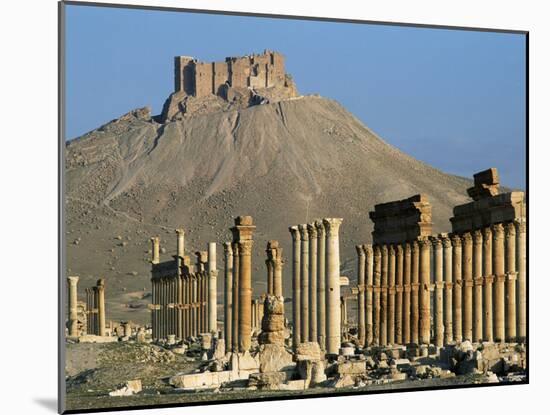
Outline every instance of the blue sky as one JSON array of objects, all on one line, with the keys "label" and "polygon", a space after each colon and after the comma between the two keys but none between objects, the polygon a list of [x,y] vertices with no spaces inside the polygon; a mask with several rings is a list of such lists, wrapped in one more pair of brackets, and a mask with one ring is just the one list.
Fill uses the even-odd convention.
[{"label": "blue sky", "polygon": [[525,35],[376,25],[291,20],[93,7],[67,5],[66,56],[66,132],[70,140],[137,107],[151,106],[155,114],[160,113],[164,100],[173,90],[173,56],[190,55],[204,61],[222,60],[227,56],[236,56],[270,49],[282,52],[286,57],[287,72],[291,73],[301,94],[317,93],[336,100],[388,142],[415,157],[449,173],[470,177],[475,172],[490,167],[498,167],[503,185],[525,188],[525,122]]}]

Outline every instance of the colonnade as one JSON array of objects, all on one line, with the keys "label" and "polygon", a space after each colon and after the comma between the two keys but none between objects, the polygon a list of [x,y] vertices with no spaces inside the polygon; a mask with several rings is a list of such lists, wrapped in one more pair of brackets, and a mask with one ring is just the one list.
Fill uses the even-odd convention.
[{"label": "colonnade", "polygon": [[96,286],[85,289],[86,299],[87,329],[87,333],[100,336],[105,336],[106,332],[106,327],[105,316],[106,312],[105,307],[105,279],[99,279]]}]

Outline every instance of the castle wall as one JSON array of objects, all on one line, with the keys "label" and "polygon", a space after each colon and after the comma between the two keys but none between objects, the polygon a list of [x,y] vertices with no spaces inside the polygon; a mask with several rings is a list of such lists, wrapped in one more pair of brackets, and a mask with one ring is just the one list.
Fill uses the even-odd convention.
[{"label": "castle wall", "polygon": [[195,95],[198,97],[206,96],[213,93],[213,83],[212,85],[213,76],[212,63],[195,63]]},{"label": "castle wall", "polygon": [[226,62],[212,62],[213,74],[213,88],[212,90],[214,94],[218,94],[220,89],[229,79],[229,70],[228,66]]}]

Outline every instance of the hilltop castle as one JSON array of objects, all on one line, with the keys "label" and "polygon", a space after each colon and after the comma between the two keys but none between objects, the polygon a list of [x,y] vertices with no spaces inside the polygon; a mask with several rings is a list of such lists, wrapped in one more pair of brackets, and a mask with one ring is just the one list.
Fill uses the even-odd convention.
[{"label": "hilltop castle", "polygon": [[165,104],[162,117],[164,121],[168,120],[179,119],[185,115],[248,107],[250,106],[275,102],[297,96],[297,91],[291,76],[285,72],[285,58],[281,53],[266,50],[261,54],[254,54],[241,57],[227,57],[223,62],[201,62],[191,56],[176,56],[174,60],[174,93],[170,96]]}]

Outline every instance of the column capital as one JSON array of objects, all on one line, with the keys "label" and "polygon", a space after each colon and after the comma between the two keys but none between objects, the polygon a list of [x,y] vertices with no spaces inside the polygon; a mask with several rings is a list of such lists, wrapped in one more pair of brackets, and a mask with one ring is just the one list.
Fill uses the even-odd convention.
[{"label": "column capital", "polygon": [[301,239],[304,243],[304,241],[309,241],[309,237],[308,226],[307,224],[302,224],[298,225],[299,230]]},{"label": "column capital", "polygon": [[411,247],[411,252],[414,253],[418,252],[419,248],[418,241],[416,240],[414,240],[410,243]]},{"label": "column capital", "polygon": [[314,223],[317,230],[318,237],[319,236],[324,235],[325,231],[322,220],[316,220]]},{"label": "column capital", "polygon": [[409,255],[411,254],[411,250],[412,248],[410,243],[409,242],[405,242],[404,245],[404,249],[405,255]]},{"label": "column capital", "polygon": [[250,256],[252,252],[253,240],[245,240],[239,242],[239,251],[241,256]]},{"label": "column capital", "polygon": [[310,239],[317,238],[317,230],[314,221],[314,223],[307,224],[307,227]]},{"label": "column capital", "polygon": [[446,248],[451,248],[452,246],[451,240],[448,233],[440,233],[439,236],[440,240],[441,239],[443,247]]},{"label": "column capital", "polygon": [[477,229],[472,232],[473,236],[473,241],[475,245],[478,245],[482,243],[483,241],[483,235],[481,230]]},{"label": "column capital", "polygon": [[453,234],[451,237],[451,242],[453,247],[461,247],[462,242],[462,238],[457,234]]},{"label": "column capital", "polygon": [[502,223],[499,223],[491,225],[491,229],[493,234],[493,239],[503,239],[504,237],[504,227]]},{"label": "column capital", "polygon": [[435,250],[436,249],[441,249],[443,245],[443,242],[441,238],[437,236],[433,236],[429,238]]},{"label": "column capital", "polygon": [[381,247],[381,255],[383,256],[387,256],[388,254],[388,246],[385,244],[384,243]]},{"label": "column capital", "polygon": [[403,253],[403,248],[402,244],[396,244],[395,247],[395,251],[397,255],[402,255]]},{"label": "column capital", "polygon": [[343,219],[341,218],[324,218],[323,220],[323,224],[325,228],[327,235],[331,236],[335,236],[338,234],[339,228],[343,221]]},{"label": "column capital", "polygon": [[79,276],[68,276],[67,279],[69,284],[73,284],[75,285],[77,284],[79,280]]},{"label": "column capital", "polygon": [[291,226],[288,228],[294,241],[296,241],[300,239],[300,234],[299,227],[297,226]]},{"label": "column capital", "polygon": [[363,251],[364,251],[366,255],[372,255],[373,251],[372,245],[370,244],[364,244],[362,245]]},{"label": "column capital", "polygon": [[374,257],[380,257],[381,255],[381,249],[380,245],[377,244],[373,246],[373,253]]},{"label": "column capital", "polygon": [[100,287],[104,288],[105,286],[105,279],[103,278],[101,278],[97,280],[96,284],[98,288]]},{"label": "column capital", "polygon": [[389,244],[388,247],[388,252],[389,256],[390,256],[394,257],[396,253],[395,248],[393,244]]},{"label": "column capital", "polygon": [[155,243],[159,243],[160,241],[160,237],[158,236],[154,236],[150,238],[151,241]]},{"label": "column capital", "polygon": [[482,233],[485,241],[491,238],[492,237],[492,233],[491,226],[490,228],[489,226],[482,229]]},{"label": "column capital", "polygon": [[472,245],[472,236],[470,232],[464,232],[462,235],[462,239],[463,245]]},{"label": "column capital", "polygon": [[514,220],[514,223],[516,227],[516,231],[519,233],[525,233],[526,231],[526,223],[525,219],[521,218],[523,219],[518,219]]},{"label": "column capital", "polygon": [[359,257],[363,257],[365,256],[365,252],[363,248],[363,245],[356,245],[356,250]]},{"label": "column capital", "polygon": [[226,242],[222,244],[224,245],[223,246],[225,255],[229,256],[233,254],[232,245],[230,242]]},{"label": "column capital", "polygon": [[420,248],[420,249],[424,249],[429,248],[432,243],[428,237],[420,237],[418,240],[418,244]]},{"label": "column capital", "polygon": [[178,236],[183,235],[181,236],[185,235],[185,232],[183,228],[177,228],[176,230],[175,228],[175,232]]},{"label": "column capital", "polygon": [[510,222],[505,224],[505,234],[507,238],[515,237],[516,235],[516,227],[514,223],[512,222]]}]

